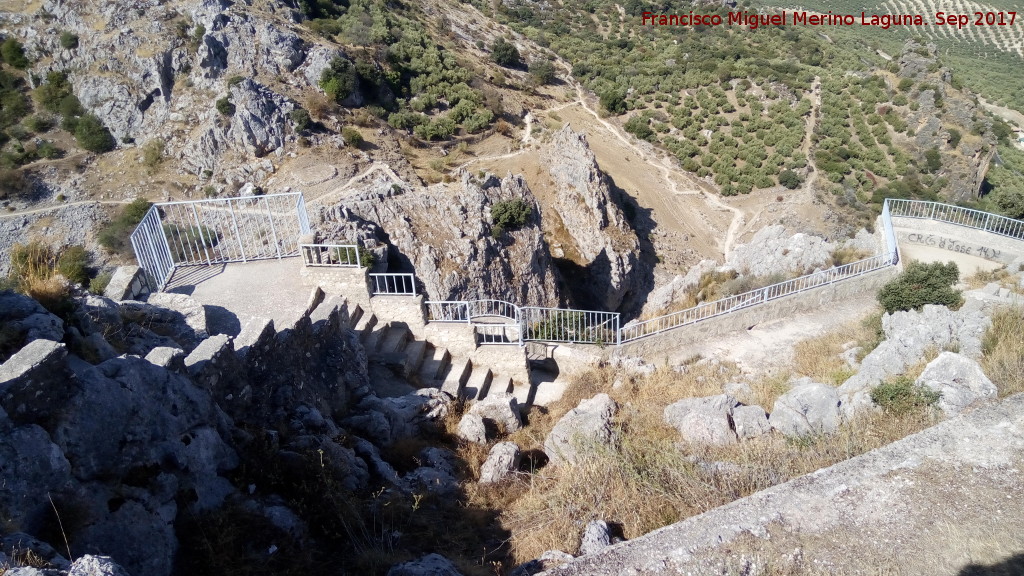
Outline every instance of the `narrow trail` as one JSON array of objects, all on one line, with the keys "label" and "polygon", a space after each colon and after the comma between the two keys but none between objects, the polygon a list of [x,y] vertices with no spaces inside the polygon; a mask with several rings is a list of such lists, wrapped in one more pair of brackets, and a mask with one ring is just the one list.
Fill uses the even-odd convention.
[{"label": "narrow trail", "polygon": [[[652,159],[650,154],[621,133],[618,128],[602,118],[587,102],[584,96],[582,86],[577,82],[573,82],[578,96],[577,100],[583,108],[620,141],[634,151],[640,158],[653,165],[657,166],[668,183],[674,195],[688,194],[693,195],[700,195],[709,203],[721,210],[732,212],[733,216],[728,229],[722,246],[723,256],[727,258],[745,220],[742,211],[721,201],[717,194],[704,188],[708,185],[696,182],[689,174],[680,171],[671,167],[671,159],[663,154],[659,154],[657,160]],[[680,176],[693,184],[695,189],[687,190],[680,190],[674,176]]]},{"label": "narrow trail", "polygon": [[79,201],[30,209],[11,212],[0,214],[0,219],[17,217],[49,212],[71,207],[96,204],[101,205],[121,205],[130,203],[132,200],[84,200]]},{"label": "narrow trail", "polygon": [[332,190],[314,198],[308,200],[307,204],[323,204],[329,199],[339,196],[351,188],[358,182],[364,179],[374,172],[379,171],[385,172],[393,182],[399,183],[403,185],[408,185],[390,166],[384,163],[375,161],[364,171],[350,178],[347,182]]}]

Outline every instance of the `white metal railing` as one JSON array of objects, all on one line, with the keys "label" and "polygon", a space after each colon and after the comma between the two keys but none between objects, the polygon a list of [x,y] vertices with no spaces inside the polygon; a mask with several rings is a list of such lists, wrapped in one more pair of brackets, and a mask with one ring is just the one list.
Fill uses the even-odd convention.
[{"label": "white metal railing", "polygon": [[175,268],[180,266],[205,265],[297,256],[299,252],[299,237],[311,231],[301,192],[255,196],[155,203],[132,234],[132,243],[139,265],[160,291],[164,288]]},{"label": "white metal railing", "polygon": [[372,295],[401,295],[412,296],[416,295],[415,275],[408,273],[372,273],[368,275],[370,286],[370,291]]},{"label": "white metal railing", "polygon": [[828,269],[736,295],[705,303],[677,312],[628,325],[622,328],[620,342],[627,342],[676,328],[723,315],[780,298],[833,283],[837,281],[859,276],[889,267],[894,264],[895,257],[894,253],[885,253],[841,266]]},{"label": "white metal railing", "polygon": [[500,300],[488,299],[474,300],[467,302],[468,315],[470,320],[485,317],[495,317],[509,319],[519,323],[519,307],[512,303]]},{"label": "white metal railing", "polygon": [[538,341],[601,344],[619,344],[619,313],[613,312],[534,307],[519,307],[523,341]]},{"label": "white metal railing", "polygon": [[312,267],[362,267],[361,258],[358,245],[350,244],[301,244],[300,248],[304,265]]},{"label": "white metal railing", "polygon": [[465,301],[425,301],[427,309],[427,318],[429,322],[462,323],[470,323],[469,308],[469,302]]},{"label": "white metal railing", "polygon": [[967,208],[941,203],[912,200],[892,199],[887,199],[885,204],[890,209],[892,217],[898,217],[922,219],[930,219],[976,229],[1024,241],[1024,221],[1013,219],[998,215]]},{"label": "white metal railing", "polygon": [[477,344],[521,344],[521,332],[519,324],[474,324],[473,328],[476,335]]}]

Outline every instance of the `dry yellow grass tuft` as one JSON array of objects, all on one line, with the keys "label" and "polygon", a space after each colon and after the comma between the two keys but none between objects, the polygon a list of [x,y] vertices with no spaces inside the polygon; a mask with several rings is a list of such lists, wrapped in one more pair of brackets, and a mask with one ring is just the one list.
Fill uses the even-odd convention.
[{"label": "dry yellow grass tuft", "polygon": [[881,320],[880,311],[862,320],[850,322],[829,333],[802,341],[794,347],[794,370],[798,375],[810,377],[814,380],[835,385],[841,384],[856,372],[838,355],[844,351],[844,345],[851,342],[856,346],[862,348],[861,357],[876,346],[880,340]]},{"label": "dry yellow grass tuft", "polygon": [[1024,391],[1024,307],[1018,305],[999,309],[992,315],[992,324],[983,338],[983,358],[981,362],[984,373],[996,384],[1000,398]]}]

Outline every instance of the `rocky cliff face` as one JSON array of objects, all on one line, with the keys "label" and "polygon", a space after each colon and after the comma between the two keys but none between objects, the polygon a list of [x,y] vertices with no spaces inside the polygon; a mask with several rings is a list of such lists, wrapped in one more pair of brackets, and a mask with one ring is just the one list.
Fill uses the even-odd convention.
[{"label": "rocky cliff face", "polygon": [[624,306],[632,306],[644,290],[647,275],[641,269],[639,240],[615,199],[606,175],[600,169],[585,137],[567,125],[554,134],[544,153],[548,168],[556,187],[555,212],[544,214],[544,218],[556,221],[555,227],[563,228],[572,244],[572,251],[579,255],[579,261],[572,263],[582,268],[581,284],[575,287],[584,305],[604,310],[617,310]]},{"label": "rocky cliff face", "polygon": [[[355,238],[388,244],[388,271],[414,271],[430,299],[437,300],[491,298],[506,300],[519,304],[555,306],[564,301],[548,249],[538,225],[536,200],[523,179],[509,175],[502,179],[488,175],[482,181],[463,170],[458,183],[402,187],[383,177],[369,185],[366,191],[324,211],[324,236],[340,240]],[[491,211],[499,201],[522,200],[533,207],[531,216],[521,229],[495,233]]]},{"label": "rocky cliff face", "polygon": [[916,95],[917,110],[909,114],[908,123],[913,130],[912,142],[922,156],[927,149],[939,149],[942,165],[939,175],[949,181],[950,198],[956,202],[973,200],[979,196],[982,183],[995,149],[994,142],[981,138],[963,137],[955,147],[950,145],[950,128],[955,129],[964,135],[970,134],[977,126],[986,126],[989,122],[969,93],[951,89],[952,74],[948,69],[938,67],[935,44],[922,45],[909,40],[899,58],[898,77],[911,79],[918,83]]},{"label": "rocky cliff face", "polygon": [[[41,79],[50,71],[67,72],[75,93],[85,108],[101,119],[121,145],[129,146],[160,138],[168,156],[176,159],[181,170],[199,176],[204,173],[247,181],[260,169],[267,175],[266,166],[248,167],[252,159],[282,154],[285,143],[296,139],[287,114],[297,106],[292,98],[317,85],[320,71],[334,54],[301,36],[297,11],[284,2],[230,2],[226,0],[191,0],[169,3],[153,0],[138,2],[68,2],[48,0],[36,14],[4,13],[4,26],[22,39],[35,64],[33,72]],[[227,98],[235,105],[236,113],[226,117],[214,107],[216,99]],[[63,48],[57,30],[77,34],[77,48]]]},{"label": "rocky cliff face", "polygon": [[[210,515],[243,514],[248,538],[255,542],[266,532],[275,539],[266,544],[293,551],[316,543],[302,511],[279,494],[287,485],[274,469],[294,479],[311,470],[320,483],[330,477],[340,490],[357,491],[377,480],[400,491],[414,490],[413,480],[400,477],[381,457],[379,447],[422,432],[420,424],[434,417],[443,417],[452,398],[442,394],[379,400],[369,389],[365,352],[349,326],[348,306],[340,299],[329,299],[281,331],[270,320],[249,325],[234,339],[222,335],[206,336],[204,311],[186,296],[165,294],[149,303],[113,301],[94,297],[77,300],[78,312],[62,321],[28,298],[5,290],[0,296],[0,460],[0,509],[5,535],[12,529],[55,543],[66,533],[71,555],[106,554],[133,573],[160,576],[188,572],[188,559],[196,554],[195,522]],[[43,557],[60,569],[68,564],[52,551]],[[0,544],[0,563],[9,552],[5,539]]]}]

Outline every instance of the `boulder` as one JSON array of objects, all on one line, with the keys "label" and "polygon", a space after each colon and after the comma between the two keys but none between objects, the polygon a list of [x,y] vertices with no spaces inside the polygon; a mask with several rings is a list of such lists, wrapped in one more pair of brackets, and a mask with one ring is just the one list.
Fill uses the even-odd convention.
[{"label": "boulder", "polygon": [[394,566],[387,572],[387,576],[462,576],[453,563],[445,557],[435,553],[427,555],[415,560]]},{"label": "boulder", "polygon": [[944,349],[957,348],[964,357],[981,358],[982,338],[991,322],[983,310],[972,306],[970,298],[960,310],[953,311],[944,306],[926,305],[919,311],[900,311],[882,316],[882,324],[886,339],[862,359],[858,372],[839,387],[844,417],[850,418],[862,411],[874,409],[870,396],[871,390],[887,379],[905,373],[909,367],[922,360],[929,349]]},{"label": "boulder", "polygon": [[997,398],[998,389],[984,373],[978,363],[971,359],[952,352],[944,352],[928,364],[916,382],[940,394],[938,405],[948,417],[955,415],[976,402]]},{"label": "boulder", "polygon": [[108,284],[103,293],[104,297],[115,301],[130,300],[138,300],[143,296],[149,293],[149,286],[144,272],[139,266],[119,266],[114,271]]},{"label": "boulder", "polygon": [[570,554],[557,550],[547,550],[538,558],[521,564],[512,570],[508,576],[533,576],[547,570],[552,569],[572,561],[575,558]]},{"label": "boulder", "polygon": [[68,384],[71,375],[66,362],[67,351],[64,344],[47,340],[38,339],[30,342],[0,366],[0,404],[13,422],[21,423],[45,423],[54,417],[74,391],[74,386]]},{"label": "boulder", "polygon": [[473,442],[479,444],[487,444],[487,439],[486,426],[482,417],[477,414],[467,413],[460,420],[456,433],[458,437],[469,442]]},{"label": "boulder", "polygon": [[499,482],[512,475],[518,470],[520,459],[520,448],[513,442],[501,442],[492,447],[485,462],[481,467],[479,483],[483,484]]},{"label": "boulder", "polygon": [[732,414],[732,418],[736,435],[741,440],[745,440],[761,436],[770,432],[771,428],[768,417],[765,411],[762,407],[754,405],[755,406],[739,406],[733,409]]},{"label": "boulder", "polygon": [[556,465],[567,463],[574,463],[581,454],[596,445],[607,444],[612,441],[612,419],[617,412],[618,406],[607,394],[601,393],[590,399],[581,401],[579,405],[564,416],[558,421],[546,439],[544,445],[544,450],[549,459],[549,464]]},{"label": "boulder", "polygon": [[522,421],[517,400],[512,394],[494,394],[476,403],[469,409],[469,414],[474,414],[480,416],[486,424],[493,424],[506,434],[514,432],[522,428]]},{"label": "boulder", "polygon": [[[0,290],[0,323],[3,327],[4,336],[9,345],[17,343],[15,347],[26,344],[37,339],[42,339],[54,341],[61,341],[64,334],[64,324],[62,320],[49,312],[37,302],[27,296],[7,290]],[[0,349],[0,363],[6,359]]]},{"label": "boulder", "polygon": [[604,520],[593,520],[587,524],[582,534],[579,550],[579,555],[586,555],[595,553],[607,547],[611,544],[611,531],[609,526]]},{"label": "boulder", "polygon": [[773,225],[760,229],[748,243],[735,246],[728,256],[727,265],[733,268],[742,275],[767,276],[780,272],[795,272],[804,273],[820,268],[826,268],[830,265],[833,246],[823,239],[815,236],[799,233],[790,236],[783,225]]},{"label": "boulder", "polygon": [[450,495],[458,489],[458,483],[455,473],[455,464],[456,456],[450,451],[442,448],[430,447],[422,450],[418,455],[418,460],[424,464],[406,475],[404,479],[413,491],[422,492],[424,491],[439,495]]},{"label": "boulder", "polygon": [[128,572],[109,557],[103,556],[84,555],[73,562],[66,576],[129,576]]},{"label": "boulder", "polygon": [[798,385],[778,398],[769,419],[772,428],[787,436],[801,437],[811,435],[832,433],[836,431],[841,421],[840,399],[836,389],[824,384],[812,382]]},{"label": "boulder", "polygon": [[684,440],[691,442],[719,445],[731,444],[737,442],[737,435],[733,429],[731,420],[733,408],[739,403],[733,398],[725,394],[708,397],[682,399],[666,407],[664,411],[664,419],[667,424],[677,429]]}]

